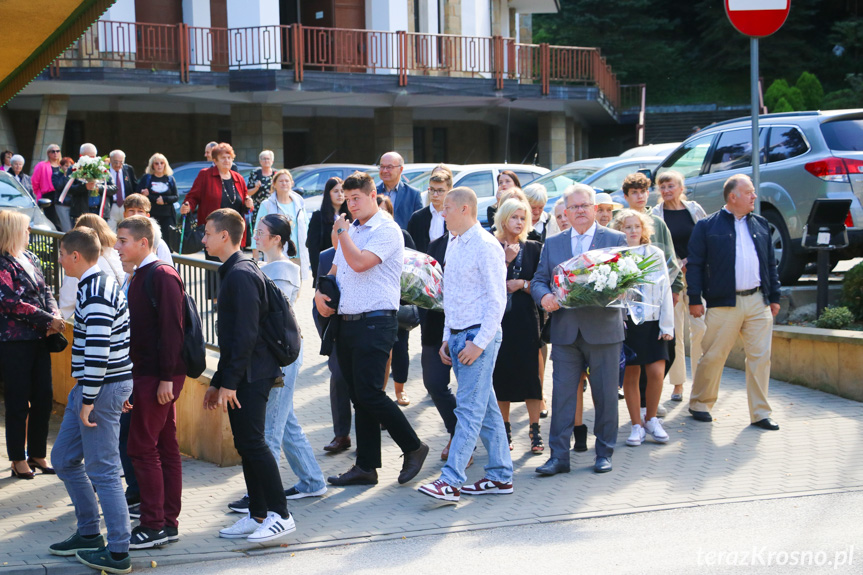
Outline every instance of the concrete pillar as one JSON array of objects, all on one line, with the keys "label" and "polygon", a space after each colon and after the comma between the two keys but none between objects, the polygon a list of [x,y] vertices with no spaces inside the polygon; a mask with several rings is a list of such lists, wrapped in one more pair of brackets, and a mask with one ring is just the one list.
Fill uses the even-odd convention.
[{"label": "concrete pillar", "polygon": [[539,141],[538,147],[540,164],[550,169],[554,169],[564,165],[567,161],[566,128],[566,119],[565,114],[558,112],[540,114],[538,123]]},{"label": "concrete pillar", "polygon": [[[32,159],[28,162],[31,168],[38,162],[46,159],[46,150],[50,144],[63,145],[65,128],[68,111],[69,95],[43,95]],[[76,158],[78,150],[63,150],[63,154]]]},{"label": "concrete pillar", "polygon": [[409,16],[408,3],[403,0],[376,0],[366,2],[366,29],[370,30],[387,31],[408,31],[409,27]]},{"label": "concrete pillar", "polygon": [[388,151],[396,151],[402,155],[406,163],[414,162],[413,137],[413,114],[410,108],[375,108],[375,147],[378,157]]},{"label": "concrete pillar", "polygon": [[491,20],[491,16],[489,8],[488,0],[461,0],[461,34],[467,36],[478,36],[483,37],[492,35]]},{"label": "concrete pillar", "polygon": [[457,35],[462,35],[462,19],[461,0],[450,0],[444,3],[444,12],[441,16],[442,28],[441,33]]},{"label": "concrete pillar", "polygon": [[257,165],[260,152],[266,149],[273,150],[275,158],[274,167],[278,169],[284,166],[282,106],[269,104],[232,104],[231,109],[231,138],[237,161],[242,161]]}]

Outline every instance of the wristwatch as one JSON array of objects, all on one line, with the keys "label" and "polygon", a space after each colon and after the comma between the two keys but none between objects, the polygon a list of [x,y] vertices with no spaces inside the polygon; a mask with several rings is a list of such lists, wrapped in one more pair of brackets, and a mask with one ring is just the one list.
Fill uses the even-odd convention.
[{"label": "wristwatch", "polygon": [[339,235],[345,231],[345,228],[338,228],[337,231],[337,235]]}]

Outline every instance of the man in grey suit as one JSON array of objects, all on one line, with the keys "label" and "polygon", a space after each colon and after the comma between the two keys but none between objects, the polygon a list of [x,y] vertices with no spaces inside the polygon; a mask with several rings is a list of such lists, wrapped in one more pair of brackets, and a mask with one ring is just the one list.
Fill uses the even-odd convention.
[{"label": "man in grey suit", "polygon": [[537,304],[551,314],[551,333],[553,372],[553,390],[550,435],[551,458],[535,471],[541,475],[551,475],[570,471],[570,442],[577,403],[581,395],[578,391],[580,375],[586,364],[590,369],[590,387],[595,409],[596,458],[594,468],[597,473],[612,471],[611,459],[618,432],[618,392],[620,352],[624,336],[624,320],[621,310],[612,308],[593,308],[561,309],[552,292],[553,270],[559,264],[589,250],[627,245],[624,234],[598,225],[596,221],[595,191],[590,187],[582,184],[573,184],[563,193],[565,213],[572,229],[548,238],[543,246],[537,270],[531,283],[531,293]]}]

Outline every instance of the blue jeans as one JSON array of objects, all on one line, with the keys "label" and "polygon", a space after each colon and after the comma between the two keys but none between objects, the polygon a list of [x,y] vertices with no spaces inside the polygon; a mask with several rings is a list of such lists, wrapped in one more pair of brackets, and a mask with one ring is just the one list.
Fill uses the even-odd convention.
[{"label": "blue jeans", "polygon": [[457,421],[447,461],[442,470],[441,479],[451,486],[460,488],[466,481],[465,470],[472,454],[479,436],[490,458],[483,477],[494,481],[508,483],[512,481],[513,467],[502,416],[499,409],[492,382],[495,361],[501,344],[502,336],[501,330],[473,364],[467,366],[460,363],[457,356],[480,329],[475,328],[452,335],[448,342],[454,373],[458,382],[456,398],[457,404],[455,412]]},{"label": "blue jeans", "polygon": [[[63,481],[74,506],[79,533],[86,536],[100,533],[100,501],[107,529],[107,548],[112,552],[123,553],[128,551],[130,536],[130,520],[120,474],[119,439],[120,419],[123,403],[130,397],[132,390],[132,380],[103,385],[95,400],[90,421],[97,423],[96,427],[85,427],[79,417],[82,404],[82,388],[78,384],[70,391],[60,430],[51,454],[51,460],[59,478]],[[98,493],[98,500],[94,488]]]},{"label": "blue jeans", "polygon": [[294,363],[283,368],[284,387],[272,387],[269,396],[266,411],[265,440],[276,461],[280,462],[280,451],[284,451],[287,460],[292,470],[300,480],[294,487],[300,492],[307,493],[319,491],[325,487],[322,471],[316,461],[310,444],[297,420],[294,409],[293,399],[296,380],[302,364],[302,346],[300,355]]}]

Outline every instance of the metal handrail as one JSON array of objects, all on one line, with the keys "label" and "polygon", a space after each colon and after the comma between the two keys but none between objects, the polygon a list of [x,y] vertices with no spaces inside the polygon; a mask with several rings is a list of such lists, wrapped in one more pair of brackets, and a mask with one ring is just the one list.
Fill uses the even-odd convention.
[{"label": "metal handrail", "polygon": [[302,83],[304,68],[345,73],[386,73],[398,75],[400,87],[407,85],[409,74],[488,78],[501,91],[505,79],[522,83],[540,83],[543,95],[548,95],[550,82],[592,84],[599,89],[601,98],[616,108],[620,105],[620,82],[597,48],[518,43],[512,38],[334,28],[310,27],[297,24],[234,28],[217,28],[101,20],[95,23],[77,42],[58,57],[51,66],[51,77],[58,77],[61,65],[87,67],[105,66],[138,67],[179,71],[181,82],[189,82],[189,71],[199,72],[250,69],[293,69],[295,82]]},{"label": "metal handrail", "polygon": [[[208,349],[219,351],[216,327],[216,312],[215,297],[218,292],[220,281],[218,270],[222,263],[205,260],[194,256],[172,254],[174,266],[184,283],[186,292],[194,299],[201,317],[203,334]],[[57,231],[32,228],[28,249],[39,258],[45,278],[56,299],[65,276],[59,263],[59,240],[65,235]]]}]

